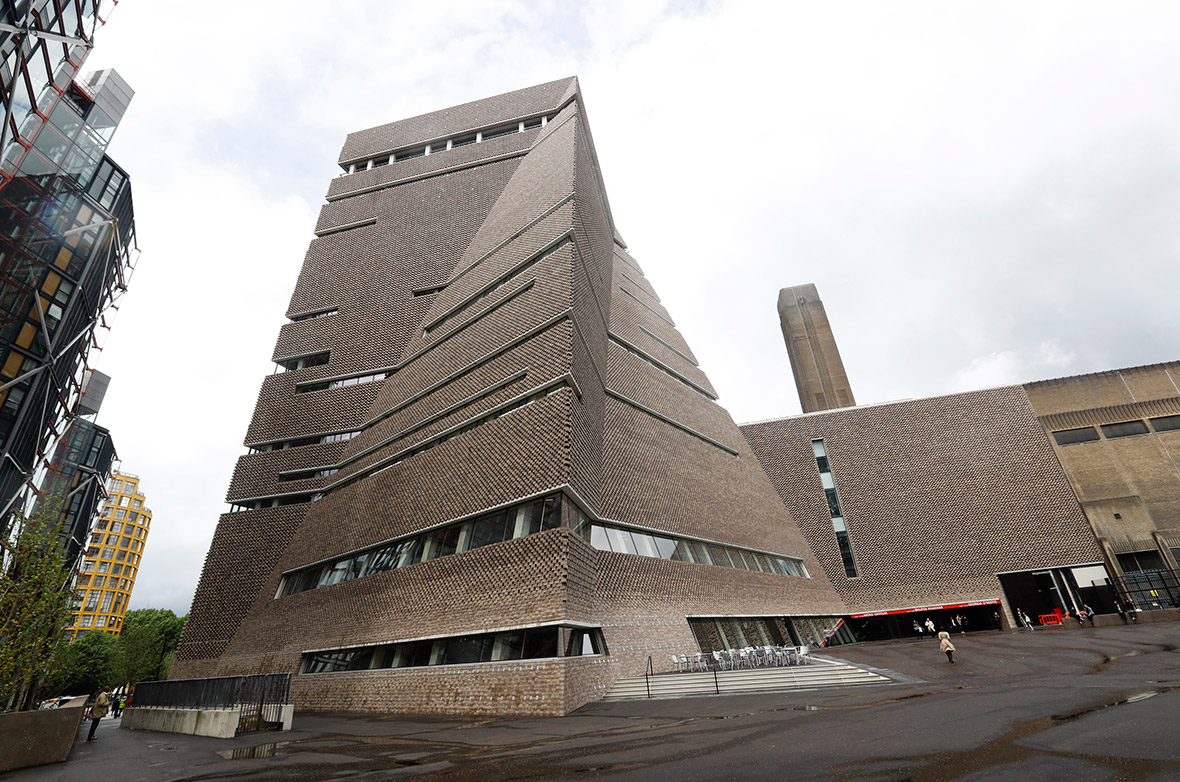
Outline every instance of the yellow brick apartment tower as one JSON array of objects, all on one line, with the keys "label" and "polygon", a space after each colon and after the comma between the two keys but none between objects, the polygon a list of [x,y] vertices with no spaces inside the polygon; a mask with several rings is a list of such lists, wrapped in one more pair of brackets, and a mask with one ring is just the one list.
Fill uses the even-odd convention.
[{"label": "yellow brick apartment tower", "polygon": [[92,532],[77,584],[74,619],[69,631],[73,639],[79,633],[95,629],[119,635],[150,528],[152,514],[140,489],[140,477],[131,473],[114,472],[108,487],[109,496],[101,511],[101,515]]}]

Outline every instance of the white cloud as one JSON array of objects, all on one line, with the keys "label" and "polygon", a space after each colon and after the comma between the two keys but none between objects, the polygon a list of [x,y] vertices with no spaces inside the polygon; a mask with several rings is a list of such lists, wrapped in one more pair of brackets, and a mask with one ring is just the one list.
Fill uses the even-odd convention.
[{"label": "white cloud", "polygon": [[1054,340],[1047,340],[1027,350],[1000,350],[971,360],[967,366],[956,371],[950,379],[948,391],[966,391],[1021,383],[1069,373],[1069,369],[1076,359],[1076,354],[1065,350]]}]

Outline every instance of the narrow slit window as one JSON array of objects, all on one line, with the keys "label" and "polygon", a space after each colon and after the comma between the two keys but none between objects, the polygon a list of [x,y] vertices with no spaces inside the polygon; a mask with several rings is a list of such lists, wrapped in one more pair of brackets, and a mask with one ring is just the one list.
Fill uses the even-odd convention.
[{"label": "narrow slit window", "polygon": [[813,449],[820,475],[821,481],[832,522],[837,545],[847,577],[854,578],[858,576],[858,570],[842,508],[840,503],[825,444],[822,439],[812,441]]}]

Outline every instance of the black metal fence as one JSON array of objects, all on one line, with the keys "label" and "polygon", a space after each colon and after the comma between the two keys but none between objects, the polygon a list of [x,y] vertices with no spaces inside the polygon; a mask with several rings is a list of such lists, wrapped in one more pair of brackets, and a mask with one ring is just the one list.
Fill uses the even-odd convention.
[{"label": "black metal fence", "polygon": [[1154,570],[1156,571],[1127,572],[1122,584],[1125,595],[1133,601],[1133,607],[1143,610],[1154,610],[1180,607],[1180,583],[1175,575],[1167,570]]},{"label": "black metal fence", "polygon": [[237,733],[282,729],[282,707],[289,703],[291,674],[274,674],[142,682],[136,685],[133,700],[134,707],[159,707],[185,709],[218,708],[237,708],[241,709]]}]

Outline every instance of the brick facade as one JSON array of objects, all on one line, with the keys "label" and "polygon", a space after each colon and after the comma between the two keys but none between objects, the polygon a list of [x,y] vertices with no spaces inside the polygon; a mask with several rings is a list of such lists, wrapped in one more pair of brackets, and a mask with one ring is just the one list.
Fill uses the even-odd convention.
[{"label": "brick facade", "polygon": [[[348,172],[331,185],[273,354],[277,362],[328,353],[326,362],[273,375],[265,380],[245,440],[258,451],[240,458],[226,499],[242,510],[222,516],[172,670],[173,677],[299,671],[304,654],[557,624],[601,629],[606,649],[592,656],[300,674],[292,687],[297,708],[324,710],[560,714],[601,696],[614,680],[696,648],[687,620],[690,616],[841,614],[845,609],[731,417],[722,408],[671,318],[615,230],[576,80],[566,79],[348,135],[340,160]],[[555,490],[594,518],[646,533],[664,533],[801,559],[813,576],[807,578],[598,550],[565,526],[277,598],[284,573]],[[342,433],[352,439],[312,442],[316,437]]]},{"label": "brick facade", "polygon": [[[853,613],[999,599],[1003,597],[997,573],[1100,562],[1101,553],[1023,388],[1011,387],[823,412],[744,425],[742,429],[835,588]],[[811,443],[823,439],[859,573],[851,579],[845,572]]]}]

